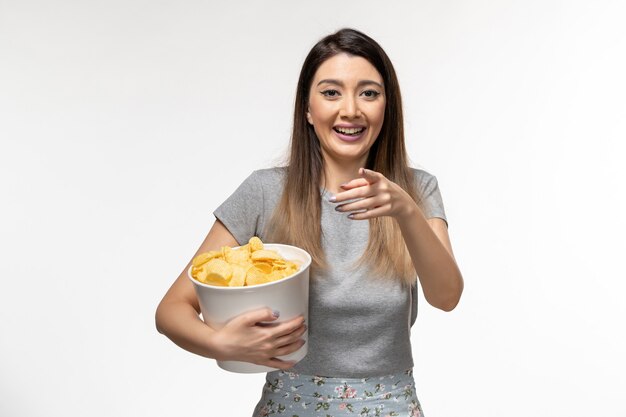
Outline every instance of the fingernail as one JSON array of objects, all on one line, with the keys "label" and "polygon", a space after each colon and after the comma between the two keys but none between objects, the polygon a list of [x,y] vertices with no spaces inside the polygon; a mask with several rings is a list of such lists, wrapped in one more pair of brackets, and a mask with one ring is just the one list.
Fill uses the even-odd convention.
[{"label": "fingernail", "polygon": [[359,174],[362,175],[364,174],[365,170],[364,168],[360,168],[359,170]]},{"label": "fingernail", "polygon": [[274,316],[272,317],[279,318],[280,314],[281,313],[277,310],[273,310],[272,315]]},{"label": "fingernail", "polygon": [[339,185],[341,186],[339,187],[344,187],[349,183],[343,183]]},{"label": "fingernail", "polygon": [[335,209],[336,211],[341,212],[343,207],[344,206],[339,205],[341,206],[336,206]]},{"label": "fingernail", "polygon": [[347,217],[351,219],[354,219],[354,214],[352,213],[347,216]]},{"label": "fingernail", "polygon": [[328,199],[328,201],[333,202],[337,201],[336,200],[336,196],[335,195],[331,195]]}]

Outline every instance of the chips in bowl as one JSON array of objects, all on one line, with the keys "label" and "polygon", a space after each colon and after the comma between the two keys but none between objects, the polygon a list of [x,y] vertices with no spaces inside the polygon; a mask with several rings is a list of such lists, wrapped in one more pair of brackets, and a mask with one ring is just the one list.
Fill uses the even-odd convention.
[{"label": "chips in bowl", "polygon": [[[269,308],[280,312],[280,317],[270,323],[280,323],[301,315],[308,323],[309,287],[309,275],[312,258],[305,250],[291,245],[269,243],[265,244],[255,237],[242,247],[223,247],[218,250],[199,254],[193,260],[187,271],[187,276],[194,288],[200,309],[202,319],[211,329],[219,330],[235,317],[259,308]],[[278,369],[262,365],[239,361],[218,361],[218,366],[229,371],[241,373],[268,372]],[[277,358],[297,362],[306,356],[308,349],[308,342],[295,352]],[[307,341],[308,330],[301,336]]]},{"label": "chips in bowl", "polygon": [[298,271],[299,267],[296,263],[285,259],[274,250],[265,249],[262,241],[256,236],[251,238],[247,244],[237,248],[223,247],[218,251],[212,251],[200,254],[192,260],[191,276],[198,281],[209,285],[231,287],[252,286],[280,280],[292,275]]}]

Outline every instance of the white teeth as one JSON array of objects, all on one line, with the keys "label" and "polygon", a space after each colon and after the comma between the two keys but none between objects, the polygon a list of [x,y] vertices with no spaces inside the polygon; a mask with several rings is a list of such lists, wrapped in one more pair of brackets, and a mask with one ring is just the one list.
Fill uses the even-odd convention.
[{"label": "white teeth", "polygon": [[336,127],[335,130],[341,133],[348,134],[354,134],[362,132],[365,129],[363,128],[350,128]]}]

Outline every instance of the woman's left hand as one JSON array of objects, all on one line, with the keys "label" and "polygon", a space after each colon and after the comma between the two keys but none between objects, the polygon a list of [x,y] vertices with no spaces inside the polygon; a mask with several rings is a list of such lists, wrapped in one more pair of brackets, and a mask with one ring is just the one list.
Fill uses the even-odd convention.
[{"label": "woman's left hand", "polygon": [[341,185],[342,189],[346,190],[335,195],[331,201],[337,203],[358,199],[358,201],[340,204],[335,209],[341,212],[351,212],[348,217],[357,220],[363,220],[383,216],[390,216],[398,220],[409,215],[418,206],[411,197],[400,186],[389,180],[383,174],[360,167],[359,172],[360,177]]}]

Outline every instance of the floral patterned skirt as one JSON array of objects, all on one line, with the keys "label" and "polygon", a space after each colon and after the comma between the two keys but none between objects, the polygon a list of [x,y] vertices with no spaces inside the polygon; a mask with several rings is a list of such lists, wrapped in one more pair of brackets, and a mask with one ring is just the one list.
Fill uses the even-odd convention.
[{"label": "floral patterned skirt", "polygon": [[276,371],[268,373],[261,398],[254,411],[253,417],[341,417],[345,416],[360,417],[386,417],[390,416],[411,417],[423,417],[421,406],[416,395],[412,369],[397,374],[365,378],[343,378],[303,375],[286,371]]}]

